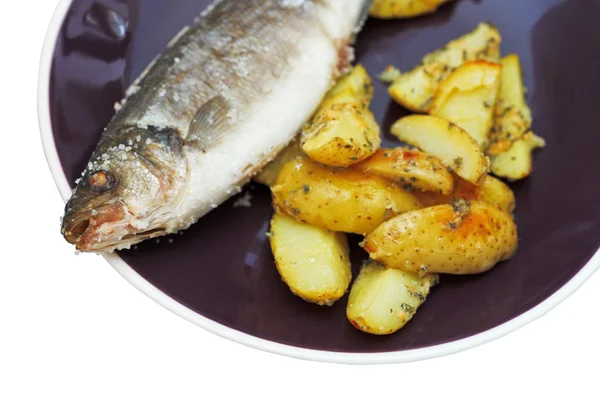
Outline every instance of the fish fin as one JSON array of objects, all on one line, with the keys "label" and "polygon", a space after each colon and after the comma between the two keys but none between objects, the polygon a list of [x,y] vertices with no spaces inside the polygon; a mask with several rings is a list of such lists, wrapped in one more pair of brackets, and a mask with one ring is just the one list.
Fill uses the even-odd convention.
[{"label": "fish fin", "polygon": [[204,152],[208,151],[212,147],[222,142],[223,136],[230,124],[228,113],[230,112],[231,106],[223,96],[219,95],[211,99],[198,109],[190,125],[186,139],[186,143],[197,147]]}]

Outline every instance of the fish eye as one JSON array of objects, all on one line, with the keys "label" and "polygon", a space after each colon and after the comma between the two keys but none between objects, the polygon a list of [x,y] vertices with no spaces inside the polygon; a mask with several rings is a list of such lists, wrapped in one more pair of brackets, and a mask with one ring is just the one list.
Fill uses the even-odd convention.
[{"label": "fish eye", "polygon": [[93,192],[102,193],[107,192],[113,189],[117,182],[116,177],[111,173],[107,171],[97,171],[89,177],[88,182]]}]

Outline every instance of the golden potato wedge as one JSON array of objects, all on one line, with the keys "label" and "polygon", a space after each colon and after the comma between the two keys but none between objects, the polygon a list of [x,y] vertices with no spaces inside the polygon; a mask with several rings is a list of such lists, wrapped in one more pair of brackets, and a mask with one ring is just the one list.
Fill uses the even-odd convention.
[{"label": "golden potato wedge", "polygon": [[475,141],[463,129],[452,123],[438,117],[421,115],[413,115],[402,118],[391,127],[391,132],[402,141],[418,148],[438,158],[448,167],[455,171],[457,175],[474,184],[480,185],[484,180],[489,168],[489,160]]},{"label": "golden potato wedge", "polygon": [[410,110],[424,113],[428,112],[440,83],[445,79],[457,68],[467,61],[485,60],[498,63],[500,56],[500,49],[501,37],[496,27],[488,23],[482,23],[473,31],[449,43],[445,46],[425,56],[421,64],[412,70],[400,76],[389,89],[389,95],[401,105]]},{"label": "golden potato wedge", "polygon": [[363,234],[370,232],[382,223],[387,217],[422,207],[421,203],[413,194],[377,176],[367,176],[362,172],[354,169],[342,170],[331,169],[307,159],[298,158],[287,163],[280,172],[275,185],[271,188],[275,207],[280,212],[290,215],[300,222],[304,222],[333,231]]},{"label": "golden potato wedge", "polygon": [[523,179],[530,175],[533,167],[532,158],[532,151],[536,149],[545,147],[545,143],[544,139],[536,135],[532,132],[528,132],[521,138],[513,143],[509,149],[493,157],[491,163],[491,170],[494,175],[511,180],[518,180]]},{"label": "golden potato wedge", "polygon": [[263,168],[253,179],[256,182],[268,186],[272,186],[275,182],[277,175],[282,167],[289,161],[298,157],[306,157],[300,146],[300,142],[298,138],[296,138],[286,147],[279,153],[277,157]]},{"label": "golden potato wedge", "polygon": [[414,149],[410,149],[406,147],[400,147],[392,149],[380,149],[375,154],[364,161],[353,167],[369,174],[375,174],[391,181],[410,191],[414,189],[425,191],[432,191],[443,194],[450,194],[453,189],[453,177],[441,160],[433,156]]},{"label": "golden potato wedge", "polygon": [[489,270],[499,262],[509,258],[517,251],[517,228],[511,216],[501,207],[478,201],[470,202],[460,199],[449,205],[440,205],[406,213],[391,219],[366,236],[363,246],[372,258],[388,266],[418,273],[478,274]]},{"label": "golden potato wedge", "polygon": [[[301,143],[302,150],[312,159],[326,165],[338,167],[346,167],[364,160],[377,151],[381,144],[380,129],[372,113],[367,109],[356,103],[337,103],[320,111],[302,132]],[[343,91],[340,95],[345,95]]]},{"label": "golden potato wedge", "polygon": [[373,86],[371,80],[364,67],[359,65],[337,83],[326,96],[320,107],[311,120],[303,129],[301,135],[301,148],[312,159],[323,164],[338,167],[346,167],[365,159],[374,153],[380,146],[380,129],[368,106],[373,97]]},{"label": "golden potato wedge", "polygon": [[526,90],[523,83],[522,72],[519,57],[514,54],[510,54],[502,59],[502,76],[499,96],[496,104],[494,124],[490,134],[490,145],[486,152],[491,156],[497,155],[507,150],[514,142],[522,137],[530,129],[532,122],[531,111],[526,101],[525,96]]},{"label": "golden potato wedge", "polygon": [[450,76],[441,83],[436,93],[430,110],[430,114],[450,121],[462,128],[484,149],[488,147],[490,132],[494,119],[494,108],[497,100],[501,79],[501,69],[500,64],[483,61],[466,62],[454,71]]},{"label": "golden potato wedge", "polygon": [[429,274],[421,278],[417,274],[397,269],[389,269],[369,259],[363,266],[350,291],[346,312],[347,317],[354,327],[365,332],[378,335],[384,335],[394,333],[403,327],[414,315],[420,305],[424,303],[430,291],[431,287],[437,284],[439,277],[435,274]]},{"label": "golden potato wedge", "polygon": [[345,294],[351,281],[351,265],[349,257],[349,248],[345,234],[328,231],[311,225],[299,223],[289,216],[275,214],[271,221],[270,242],[276,265],[281,277],[293,293],[307,301],[323,305],[331,305]]},{"label": "golden potato wedge", "polygon": [[514,211],[516,204],[515,196],[510,187],[500,180],[488,174],[481,185],[477,186],[455,175],[454,184],[454,191],[449,195],[443,195],[432,192],[416,192],[415,194],[421,201],[425,205],[429,207],[434,205],[449,204],[456,198],[472,201],[479,200],[489,204],[499,206],[510,214]]},{"label": "golden potato wedge", "polygon": [[441,5],[448,2],[450,0],[374,0],[370,10],[370,16],[383,19],[400,18],[409,18],[432,13],[436,11]]},{"label": "golden potato wedge", "polygon": [[363,103],[368,104],[372,101],[374,94],[374,89],[372,81],[365,68],[359,64],[353,68],[350,72],[341,78],[325,97],[330,98],[334,97],[341,92],[350,89]]}]

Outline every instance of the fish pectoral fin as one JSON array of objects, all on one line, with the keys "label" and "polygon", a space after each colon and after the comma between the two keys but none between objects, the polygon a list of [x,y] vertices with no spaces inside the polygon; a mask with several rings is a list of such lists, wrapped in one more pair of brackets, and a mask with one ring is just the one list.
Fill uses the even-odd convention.
[{"label": "fish pectoral fin", "polygon": [[230,115],[231,107],[229,103],[223,96],[220,95],[213,98],[199,108],[191,122],[186,139],[187,144],[197,147],[204,152],[208,151],[212,147],[221,143],[225,132],[227,131],[232,123],[232,116]]}]

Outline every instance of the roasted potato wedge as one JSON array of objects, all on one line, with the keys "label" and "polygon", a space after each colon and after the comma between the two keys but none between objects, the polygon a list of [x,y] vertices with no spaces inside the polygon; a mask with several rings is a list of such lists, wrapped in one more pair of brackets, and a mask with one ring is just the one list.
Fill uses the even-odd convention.
[{"label": "roasted potato wedge", "polygon": [[370,16],[383,19],[400,18],[409,18],[432,13],[436,11],[441,5],[448,2],[450,0],[374,0],[370,10]]},{"label": "roasted potato wedge", "polygon": [[363,246],[372,258],[388,266],[422,274],[431,273],[464,274],[475,274],[484,272],[492,268],[499,262],[510,258],[517,251],[517,228],[511,216],[501,207],[478,201],[469,202],[461,199],[450,204],[435,206],[402,214],[384,223],[366,237]]},{"label": "roasted potato wedge", "polygon": [[318,113],[310,124],[303,130],[301,142],[302,149],[311,159],[326,165],[338,167],[346,167],[359,162],[367,158],[377,151],[381,143],[380,130],[372,113],[368,110],[355,103],[334,104]]},{"label": "roasted potato wedge", "polygon": [[391,216],[423,207],[418,199],[411,193],[377,176],[368,176],[361,171],[353,169],[341,170],[331,169],[307,159],[298,158],[287,163],[280,172],[275,185],[271,188],[275,207],[280,212],[290,215],[300,222],[304,222],[333,231],[363,234],[370,232]]},{"label": "roasted potato wedge", "polygon": [[471,201],[479,200],[492,205],[496,205],[501,207],[511,215],[514,211],[516,204],[515,196],[510,187],[500,180],[488,174],[481,185],[477,186],[457,176],[454,177],[454,191],[449,195],[443,195],[432,192],[417,192],[415,194],[425,206],[431,206],[451,203],[453,199],[465,199]]},{"label": "roasted potato wedge", "polygon": [[357,328],[365,332],[378,335],[384,335],[394,333],[403,327],[414,315],[419,307],[426,299],[431,289],[438,281],[438,275],[430,274],[420,278],[417,274],[397,269],[389,269],[371,260],[363,266],[350,291],[346,312],[348,320]]},{"label": "roasted potato wedge", "polygon": [[306,157],[300,146],[300,142],[298,138],[296,138],[286,147],[279,153],[277,157],[263,168],[253,179],[256,182],[268,186],[272,186],[275,182],[277,175],[282,167],[289,161],[298,157]]},{"label": "roasted potato wedge", "polygon": [[513,143],[509,149],[501,153],[496,156],[492,157],[491,170],[494,175],[511,180],[518,180],[523,179],[530,175],[533,169],[532,154],[533,150],[545,147],[545,140],[532,132],[528,132],[521,138]]},{"label": "roasted potato wedge", "polygon": [[304,300],[322,305],[331,305],[345,294],[351,281],[351,266],[349,258],[349,248],[345,234],[328,231],[311,225],[299,223],[289,216],[275,214],[271,221],[270,242],[277,268],[283,280],[289,287],[292,292]]},{"label": "roasted potato wedge", "polygon": [[485,60],[493,62],[499,62],[501,37],[496,27],[488,23],[482,23],[473,31],[449,43],[445,46],[425,56],[421,64],[412,70],[400,76],[389,89],[390,96],[407,109],[417,112],[427,113],[431,107],[436,92],[440,84],[444,80],[457,68],[467,61]]},{"label": "roasted potato wedge", "polygon": [[474,184],[480,185],[484,180],[489,168],[489,160],[475,141],[463,129],[452,123],[438,117],[421,115],[413,115],[402,118],[391,127],[391,132],[402,141],[418,148],[438,158],[448,167],[455,171],[457,175]]},{"label": "roasted potato wedge", "polygon": [[494,119],[494,108],[497,100],[501,79],[501,68],[500,64],[483,61],[466,62],[454,71],[450,76],[441,83],[436,93],[429,114],[449,120],[462,128],[484,149],[488,147],[490,132]]},{"label": "roasted potato wedge", "polygon": [[359,64],[353,68],[350,72],[338,80],[336,84],[329,92],[326,96],[326,99],[334,97],[341,92],[350,89],[364,104],[368,104],[372,101],[374,94],[374,89],[372,81],[365,68]]},{"label": "roasted potato wedge", "polygon": [[414,189],[425,191],[431,191],[443,194],[450,194],[453,189],[453,177],[441,160],[433,156],[414,149],[402,147],[391,149],[380,149],[375,154],[364,161],[353,167],[367,173],[380,176],[393,182],[410,191]]},{"label": "roasted potato wedge", "polygon": [[332,90],[328,93],[319,109],[308,124],[303,128],[301,136],[301,148],[311,159],[326,165],[338,167],[346,167],[365,159],[374,153],[380,146],[380,129],[368,107],[373,95],[373,88],[372,83],[365,69],[361,66],[357,66],[350,73],[340,80]]},{"label": "roasted potato wedge", "polygon": [[530,129],[532,122],[531,111],[525,99],[526,90],[523,82],[522,73],[519,57],[514,54],[510,54],[502,59],[502,74],[500,90],[497,103],[496,102],[494,124],[490,134],[490,145],[486,152],[491,156],[497,155],[507,150],[514,142],[522,137]]}]

